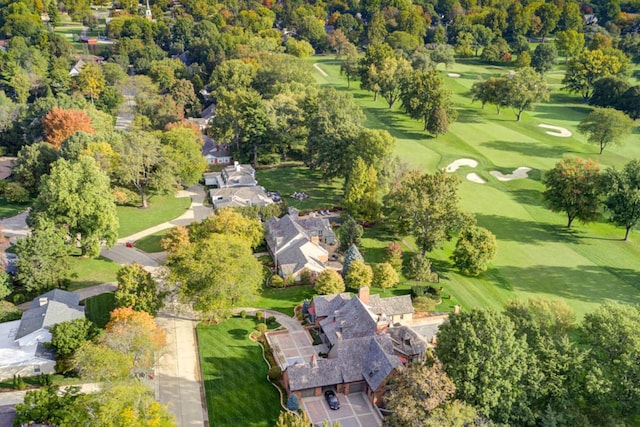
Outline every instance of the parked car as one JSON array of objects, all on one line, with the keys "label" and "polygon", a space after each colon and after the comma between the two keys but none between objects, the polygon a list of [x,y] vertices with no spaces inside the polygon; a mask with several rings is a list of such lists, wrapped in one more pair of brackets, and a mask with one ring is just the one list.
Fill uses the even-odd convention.
[{"label": "parked car", "polygon": [[324,394],[326,400],[331,410],[336,410],[340,409],[340,403],[334,391],[332,390],[326,390]]}]

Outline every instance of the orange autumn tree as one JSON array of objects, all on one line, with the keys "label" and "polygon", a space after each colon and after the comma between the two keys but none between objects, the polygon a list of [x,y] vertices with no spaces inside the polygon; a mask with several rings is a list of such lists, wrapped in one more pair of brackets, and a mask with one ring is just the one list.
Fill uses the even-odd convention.
[{"label": "orange autumn tree", "polygon": [[45,140],[51,144],[57,149],[59,149],[63,141],[76,132],[80,131],[88,133],[96,133],[91,123],[91,119],[85,111],[70,109],[65,109],[54,107],[44,118],[42,122],[45,134]]},{"label": "orange autumn tree", "polygon": [[110,321],[105,327],[106,332],[101,341],[111,349],[123,353],[130,354],[133,358],[133,376],[139,377],[147,375],[151,372],[166,342],[166,331],[156,324],[154,317],[145,312],[134,311],[131,307],[114,309],[110,315]]}]

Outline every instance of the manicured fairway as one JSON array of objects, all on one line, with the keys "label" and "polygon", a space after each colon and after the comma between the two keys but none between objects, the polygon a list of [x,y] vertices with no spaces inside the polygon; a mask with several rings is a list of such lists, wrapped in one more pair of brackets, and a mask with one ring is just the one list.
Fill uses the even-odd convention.
[{"label": "manicured fairway", "polygon": [[279,412],[279,394],[272,385],[267,382],[266,377],[268,369],[262,358],[260,346],[249,339],[249,335],[254,329],[256,322],[252,319],[233,318],[214,326],[198,326],[197,331],[199,348],[208,409],[211,426],[222,427],[270,427],[274,425]]},{"label": "manicured fairway", "polygon": [[122,238],[162,223],[175,219],[184,213],[189,207],[192,200],[188,197],[177,198],[172,195],[166,196],[155,196],[149,199],[149,208],[145,209],[129,206],[118,206],[117,211],[120,223],[120,227],[118,231],[118,237]]},{"label": "manicured fairway", "polygon": [[[633,158],[640,158],[637,121],[635,133],[628,138],[625,145],[609,147],[602,156],[576,130],[578,122],[590,109],[580,98],[563,92],[553,91],[550,102],[537,106],[534,112],[525,112],[521,122],[516,122],[512,110],[504,109],[499,117],[491,104],[483,110],[478,102],[471,105],[468,90],[477,79],[507,73],[509,69],[470,63],[458,63],[448,70],[441,72],[448,88],[452,91],[459,116],[447,135],[434,139],[422,131],[421,123],[410,119],[396,107],[390,111],[383,100],[374,101],[371,93],[360,91],[358,82],[352,83],[351,92],[368,117],[365,126],[389,130],[397,139],[396,152],[403,162],[430,173],[459,158],[471,158],[480,162],[476,168],[461,167],[455,174],[461,178],[461,204],[465,210],[476,214],[479,224],[492,230],[498,238],[498,256],[487,273],[477,278],[467,278],[451,270],[449,259],[453,245],[430,254],[441,277],[441,286],[465,307],[502,306],[508,299],[535,297],[563,297],[580,316],[607,300],[640,304],[640,286],[637,279],[640,275],[640,232],[635,231],[630,242],[621,242],[624,231],[604,222],[587,225],[577,224],[570,231],[565,228],[565,216],[552,213],[542,206],[541,175],[563,157],[592,157],[604,166],[620,167]],[[315,73],[318,83],[346,90],[346,79],[339,74],[339,65],[333,57],[317,57],[312,60],[328,73],[328,77]],[[493,170],[508,173],[521,166],[530,166],[529,179],[501,182],[488,173]],[[363,246],[367,260],[376,262],[381,247],[395,237],[389,236],[381,240],[376,234],[375,239],[364,239]],[[548,135],[537,125],[541,123],[565,127],[574,134],[567,139]],[[488,183],[477,184],[464,179],[469,172],[475,172]],[[561,77],[556,70],[547,76],[552,88],[557,88]],[[405,249],[416,250],[411,239],[403,239]],[[448,77],[447,73],[459,73],[461,78]]]}]

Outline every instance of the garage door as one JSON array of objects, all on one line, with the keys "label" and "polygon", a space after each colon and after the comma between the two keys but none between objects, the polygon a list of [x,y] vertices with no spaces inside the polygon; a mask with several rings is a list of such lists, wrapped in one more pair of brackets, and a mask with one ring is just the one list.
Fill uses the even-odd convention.
[{"label": "garage door", "polygon": [[349,392],[351,393],[362,392],[364,391],[364,385],[363,383],[359,383],[357,384],[351,384],[349,388]]},{"label": "garage door", "polygon": [[306,389],[301,391],[302,397],[314,397],[315,395],[315,389],[311,388],[313,389]]}]

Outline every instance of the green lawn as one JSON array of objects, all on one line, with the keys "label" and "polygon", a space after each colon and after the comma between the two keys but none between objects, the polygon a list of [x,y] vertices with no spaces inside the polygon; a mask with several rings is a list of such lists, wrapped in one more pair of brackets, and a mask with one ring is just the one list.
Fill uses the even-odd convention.
[{"label": "green lawn", "polygon": [[120,223],[120,227],[118,233],[119,238],[125,237],[136,233],[162,223],[175,219],[184,213],[189,207],[192,200],[188,197],[177,198],[171,195],[165,196],[155,196],[149,199],[149,208],[143,209],[137,207],[125,206],[118,206],[117,210]]},{"label": "green lawn", "polygon": [[29,207],[29,204],[19,204],[8,202],[5,198],[0,198],[0,219],[10,218],[20,213]]},{"label": "green lawn", "polygon": [[262,359],[260,346],[249,339],[249,335],[255,328],[255,319],[232,318],[215,326],[198,326],[197,331],[198,340],[210,425],[218,427],[230,426],[257,427],[269,427],[275,424],[280,408],[278,404],[279,398],[278,392],[266,379],[268,367]]},{"label": "green lawn", "polygon": [[163,230],[137,240],[135,243],[135,247],[145,252],[149,253],[162,252],[163,250],[160,245],[160,242],[165,235],[168,230]]},{"label": "green lawn", "polygon": [[255,303],[251,304],[257,308],[262,308],[275,310],[291,316],[293,316],[295,306],[302,303],[303,299],[310,299],[316,294],[312,288],[308,286],[297,286],[286,288],[269,288],[265,286],[260,292],[258,300]]},{"label": "green lawn", "polygon": [[[424,133],[420,122],[410,119],[397,107],[389,110],[384,100],[373,101],[372,94],[358,89],[360,84],[354,82],[350,91],[366,114],[366,127],[388,129],[397,140],[396,152],[405,163],[428,172],[443,168],[455,159],[464,157],[476,159],[480,164],[474,171],[488,182],[484,186],[464,179],[471,169],[462,167],[456,173],[461,179],[461,205],[465,210],[476,214],[479,224],[492,230],[498,238],[498,254],[487,273],[477,278],[464,277],[453,270],[449,258],[453,247],[452,243],[430,255],[441,278],[441,286],[465,307],[501,307],[508,299],[535,297],[562,297],[573,307],[579,316],[591,311],[606,300],[634,303],[640,303],[640,296],[637,278],[640,271],[640,236],[636,233],[630,242],[621,242],[624,231],[603,221],[591,225],[576,224],[570,232],[564,227],[566,219],[563,215],[553,213],[541,206],[543,186],[540,181],[542,174],[565,156],[578,156],[596,159],[604,166],[620,167],[633,158],[640,158],[640,145],[636,143],[638,126],[623,146],[612,146],[599,157],[596,147],[587,143],[585,137],[576,132],[577,124],[590,108],[578,97],[558,90],[561,76],[558,71],[549,72],[546,77],[554,90],[549,101],[524,114],[521,122],[516,122],[512,111],[505,109],[497,116],[494,106],[489,105],[483,110],[478,103],[472,104],[468,95],[469,88],[477,79],[506,73],[507,67],[487,66],[468,61],[441,72],[447,87],[451,92],[460,117],[451,126],[448,134],[435,139]],[[331,57],[312,58],[328,75],[314,74],[320,84],[347,90],[345,76],[340,76],[338,63]],[[383,231],[363,241],[363,247],[368,261],[380,261],[385,244],[395,238],[390,233]],[[507,172],[521,166],[531,166],[530,179],[500,182],[488,173],[493,170]],[[537,127],[541,122],[564,127],[574,133],[571,138],[560,138],[547,135],[544,129]],[[416,250],[411,239],[403,239],[403,246],[409,250]],[[448,77],[447,73],[459,73],[461,78]]]},{"label": "green lawn", "polygon": [[108,259],[101,257],[95,259],[76,256],[71,257],[71,264],[73,277],[69,289],[71,291],[105,283],[116,281],[116,272],[120,269],[120,265]]},{"label": "green lawn", "polygon": [[[327,180],[322,178],[321,174],[317,171],[312,171],[304,167],[293,167],[289,168],[279,168],[259,170],[256,173],[256,177],[261,186],[264,186],[267,191],[275,191],[280,193],[289,205],[301,210],[320,210],[333,207],[339,204],[342,194],[342,185],[341,180]],[[309,196],[307,199],[301,200],[294,199],[289,196],[295,192],[306,192]]]},{"label": "green lawn", "polygon": [[110,318],[110,313],[115,307],[115,295],[112,291],[108,293],[102,294],[89,298],[85,300],[85,314],[87,318],[96,324],[99,328],[104,328]]}]

